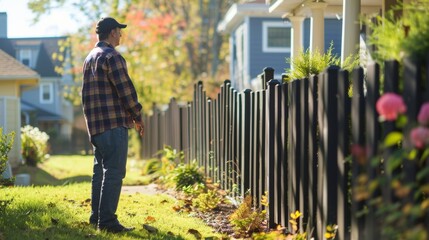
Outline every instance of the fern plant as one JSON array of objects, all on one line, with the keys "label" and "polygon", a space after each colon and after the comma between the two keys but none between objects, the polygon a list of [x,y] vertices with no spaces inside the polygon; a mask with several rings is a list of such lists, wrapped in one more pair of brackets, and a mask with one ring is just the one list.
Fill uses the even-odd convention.
[{"label": "fern plant", "polygon": [[244,199],[242,203],[237,209],[229,218],[230,222],[233,226],[234,230],[238,233],[243,235],[247,235],[251,234],[260,230],[262,222],[266,219],[266,210],[253,209],[252,204],[252,197],[248,194]]},{"label": "fern plant", "polygon": [[328,67],[333,65],[340,66],[344,69],[350,71],[359,64],[358,56],[351,55],[345,59],[341,66],[341,59],[337,56],[332,53],[333,49],[333,42],[331,42],[329,47],[326,52],[322,54],[318,51],[312,52],[308,49],[297,56],[293,58],[287,58],[286,62],[290,64],[291,68],[289,69],[285,69],[288,77],[285,81],[289,81],[306,78],[310,77],[312,75],[316,75],[323,71]]}]

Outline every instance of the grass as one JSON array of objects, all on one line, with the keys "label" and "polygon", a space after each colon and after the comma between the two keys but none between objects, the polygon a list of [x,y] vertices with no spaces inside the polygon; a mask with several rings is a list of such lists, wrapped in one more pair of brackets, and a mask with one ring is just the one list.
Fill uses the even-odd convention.
[{"label": "grass", "polygon": [[[151,195],[145,194],[130,194],[122,193],[117,212],[118,218],[125,226],[132,226],[136,228],[133,232],[116,235],[98,231],[88,224],[90,209],[90,193],[93,156],[62,156],[53,156],[48,160],[36,167],[20,166],[14,170],[14,175],[21,173],[30,173],[32,181],[32,186],[26,187],[0,187],[0,240],[29,239],[140,239],[195,239],[195,233],[207,239],[217,239],[221,235],[216,233],[201,220],[193,217],[188,214],[176,212],[177,200],[168,195],[162,194]],[[124,180],[124,185],[136,185],[144,183],[150,178],[140,175],[142,161],[129,160],[127,166],[127,176]],[[144,223],[156,229],[157,233],[151,233],[144,228]]]},{"label": "grass", "polygon": [[[68,184],[71,183],[90,182],[91,180],[93,163],[93,156],[69,155],[57,155],[49,157],[49,159],[38,165],[38,167],[31,167],[24,165],[20,166],[13,171],[14,175],[22,173],[26,173],[30,174],[31,180],[31,184],[37,186],[51,185],[55,186]],[[124,180],[124,185],[147,185],[151,181],[149,177],[141,175],[142,161],[132,159],[128,159],[127,166],[127,174]]]},{"label": "grass", "polygon": [[[116,235],[104,232],[97,231],[88,224],[88,220],[90,209],[90,183],[77,183],[64,186],[44,186],[0,188],[0,200],[13,200],[5,207],[0,207],[0,239],[99,239],[196,239],[190,232],[196,231],[201,234],[203,238],[216,239],[221,235],[212,233],[212,229],[204,224],[201,220],[194,218],[183,213],[176,212],[173,208],[176,203],[175,199],[167,195],[123,194],[120,200],[117,213],[120,221],[126,226],[133,226],[137,228],[133,231],[128,233]],[[147,224],[157,229],[158,233],[151,233],[143,228],[143,224]]]}]

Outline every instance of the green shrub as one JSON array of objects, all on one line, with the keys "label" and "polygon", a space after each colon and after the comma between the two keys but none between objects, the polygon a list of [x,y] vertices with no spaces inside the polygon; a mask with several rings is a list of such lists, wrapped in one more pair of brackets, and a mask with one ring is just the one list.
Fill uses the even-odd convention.
[{"label": "green shrub", "polygon": [[229,218],[230,222],[233,226],[234,230],[239,234],[247,236],[252,233],[260,230],[262,222],[266,219],[266,211],[262,210],[254,209],[252,206],[252,197],[248,194],[243,201],[237,209]]},{"label": "green shrub", "polygon": [[145,160],[144,163],[142,171],[142,175],[149,175],[157,173],[161,168],[161,161],[158,159],[148,159],[150,160]]},{"label": "green shrub", "polygon": [[15,133],[13,132],[12,132],[8,134],[3,134],[3,128],[0,127],[0,186],[3,185],[10,185],[12,180],[13,183],[13,179],[3,179],[2,174],[6,169],[7,165],[8,158],[8,154],[12,148],[12,147],[14,140]]},{"label": "green shrub", "polygon": [[41,131],[36,127],[33,127],[28,125],[21,128],[21,135],[22,155],[24,159],[26,164],[30,166],[35,166],[46,158],[48,153],[47,142],[49,140],[49,136],[45,132]]},{"label": "green shrub", "polygon": [[187,196],[196,197],[205,192],[206,188],[205,184],[203,183],[198,183],[190,186],[186,186],[182,188],[182,190]]},{"label": "green shrub", "polygon": [[[426,58],[429,51],[429,16],[427,12],[429,4],[429,0],[422,0],[418,1],[413,1],[399,5],[385,13],[385,17],[379,16],[376,17],[376,21],[365,21],[371,31],[368,39],[370,44],[377,46],[372,56],[376,61],[382,64],[384,60],[388,60],[395,59],[399,61],[405,56],[409,56],[420,59]],[[403,14],[399,18],[395,16],[394,12],[399,10],[403,10]]]},{"label": "green shrub", "polygon": [[2,173],[5,171],[6,167],[6,163],[8,159],[8,156],[7,156],[12,147],[14,140],[15,133],[13,132],[12,132],[8,134],[3,134],[3,128],[0,127],[0,173]]},{"label": "green shrub", "polygon": [[204,212],[208,212],[211,211],[217,207],[221,200],[221,198],[217,192],[216,190],[210,190],[206,193],[199,194],[197,198],[193,200],[193,206]]},{"label": "green shrub", "polygon": [[185,164],[179,164],[177,168],[173,170],[173,176],[174,174],[173,181],[175,182],[176,188],[177,190],[181,190],[185,187],[192,186],[199,183],[204,183],[204,176],[199,169],[196,163],[192,162],[193,163]]}]

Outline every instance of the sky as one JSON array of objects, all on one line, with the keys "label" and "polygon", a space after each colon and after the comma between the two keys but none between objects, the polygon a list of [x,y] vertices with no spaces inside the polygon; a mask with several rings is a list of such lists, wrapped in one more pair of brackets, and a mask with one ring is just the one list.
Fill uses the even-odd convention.
[{"label": "sky", "polygon": [[8,20],[8,28],[7,33],[9,38],[45,37],[65,36],[68,33],[75,33],[83,23],[76,20],[66,8],[62,9],[58,9],[48,14],[42,15],[37,23],[33,24],[33,19],[35,15],[27,7],[28,0],[0,0],[0,12],[6,12]]}]

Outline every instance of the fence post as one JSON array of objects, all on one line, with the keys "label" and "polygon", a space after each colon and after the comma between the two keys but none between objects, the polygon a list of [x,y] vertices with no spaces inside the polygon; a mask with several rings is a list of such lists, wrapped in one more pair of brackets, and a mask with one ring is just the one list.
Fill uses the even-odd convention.
[{"label": "fence post", "polygon": [[240,115],[239,103],[241,100],[238,93],[235,89],[231,88],[230,91],[230,139],[231,146],[229,162],[230,166],[229,182],[228,189],[233,189],[235,184],[240,191],[244,187],[240,185],[241,181],[240,180],[240,158],[239,153],[240,155],[239,148],[241,139],[239,139],[240,134],[239,133],[240,129],[239,124],[241,116]]},{"label": "fence post", "polygon": [[206,160],[206,170],[205,168],[206,175],[213,179],[213,171],[214,167],[213,158],[214,146],[213,127],[214,123],[213,118],[213,102],[211,98],[207,98],[205,110],[206,114],[205,113],[206,118],[205,122],[206,136],[205,140]]},{"label": "fence post", "polygon": [[288,224],[289,215],[288,211],[289,207],[288,196],[288,180],[289,176],[288,169],[288,165],[290,161],[289,155],[288,144],[289,126],[288,124],[290,119],[289,116],[289,99],[288,84],[281,84],[278,88],[281,93],[280,95],[278,112],[279,112],[278,120],[280,125],[279,132],[278,142],[280,143],[279,149],[279,157],[280,161],[279,172],[281,185],[280,194],[281,209],[280,210],[280,222],[282,226],[287,226]]},{"label": "fence post", "polygon": [[[300,92],[301,84],[301,80],[294,80],[288,84],[289,86],[288,90],[290,95],[289,114],[289,121],[288,142],[289,152],[288,171],[288,193],[289,197],[288,200],[289,214],[298,210],[303,214],[300,204],[301,162],[302,162],[300,148],[301,150],[301,141],[299,132],[302,126],[302,122],[300,113],[301,109],[300,110],[301,90]],[[302,227],[302,222],[300,219],[299,226]]]},{"label": "fence post", "polygon": [[318,235],[317,214],[317,186],[318,172],[317,168],[318,162],[318,123],[317,125],[318,117],[318,75],[314,75],[310,77],[309,86],[309,145],[308,149],[309,155],[309,177],[308,181],[309,185],[308,193],[309,197],[309,209],[307,225],[313,229],[314,239],[321,239],[324,237]]},{"label": "fence post", "polygon": [[[309,186],[309,129],[309,78],[305,78],[300,80],[301,84],[300,89],[300,98],[299,102],[300,106],[300,118],[301,124],[299,132],[300,146],[300,158],[301,162],[299,188],[300,195],[299,197],[300,201],[299,206],[301,211],[305,217],[309,217],[309,196],[308,192]],[[305,219],[301,218],[301,230],[305,230],[307,228],[308,222],[303,223]]]},{"label": "fence post", "polygon": [[282,136],[284,125],[282,125],[282,121],[284,117],[282,113],[284,101],[282,101],[283,95],[283,86],[280,82],[274,86],[274,90],[275,88],[273,105],[274,111],[274,125],[276,136],[275,135],[274,146],[275,161],[274,170],[274,178],[276,182],[276,188],[274,194],[276,205],[275,219],[276,223],[285,226],[286,222],[284,211],[284,206],[286,201],[284,191],[286,182],[285,177],[284,164],[285,160],[284,155],[284,150],[285,142],[281,141],[283,140]]},{"label": "fence post", "polygon": [[256,113],[255,128],[255,144],[257,149],[255,159],[256,163],[255,167],[256,173],[255,185],[257,190],[257,195],[259,199],[258,204],[261,205],[260,201],[261,197],[268,189],[266,185],[267,174],[265,161],[266,145],[265,147],[266,137],[266,93],[265,89],[260,91],[256,92],[256,100],[255,109]]},{"label": "fence post", "polygon": [[[419,61],[414,61],[410,58],[405,58],[404,63],[404,79],[407,79],[404,82],[404,89],[403,98],[407,108],[406,114],[408,118],[408,123],[404,132],[408,132],[412,127],[410,123],[415,122],[421,105],[423,89],[422,88],[422,63]],[[405,180],[404,184],[410,184],[417,181],[416,179],[417,169],[417,161],[404,160],[403,164],[404,180]],[[413,197],[415,193],[414,191],[411,191],[406,199],[406,202],[413,203],[414,199]],[[404,138],[404,146],[407,147],[411,146],[409,138]]]},{"label": "fence post", "polygon": [[[380,73],[378,64],[374,63],[368,66],[367,80],[366,83],[367,88],[366,97],[365,115],[366,119],[366,146],[368,151],[367,158],[371,159],[377,155],[378,143],[380,139],[380,127],[378,119],[378,114],[375,108],[376,103],[379,97],[379,79]],[[377,228],[379,219],[378,220],[375,214],[376,208],[370,204],[367,204],[368,209],[368,213],[366,216],[366,223],[365,227],[366,239],[380,239],[380,232]],[[380,162],[376,167],[368,160],[367,165],[368,182],[375,180],[379,174]],[[380,195],[380,190],[376,189],[369,198],[374,199]]]},{"label": "fence post", "polygon": [[276,221],[277,204],[275,197],[275,193],[278,182],[275,178],[275,172],[277,164],[277,161],[275,149],[276,134],[275,123],[275,111],[276,113],[275,104],[275,93],[276,87],[274,87],[280,83],[276,80],[270,80],[267,85],[266,115],[266,148],[265,152],[266,170],[266,181],[268,192],[269,207],[268,212],[268,227],[271,228],[275,227]]},{"label": "fence post", "polygon": [[337,158],[338,133],[337,122],[337,103],[338,81],[338,74],[339,68],[336,66],[329,66],[322,74],[322,80],[319,85],[319,94],[320,98],[319,105],[320,147],[319,176],[318,198],[320,203],[322,204],[321,209],[320,223],[319,234],[322,236],[326,230],[326,225],[337,223],[337,188],[338,168],[336,160]]},{"label": "fence post", "polygon": [[[240,148],[241,154],[241,176],[242,196],[244,196],[246,192],[250,189],[251,178],[251,164],[252,162],[250,158],[250,153],[252,149],[250,148],[251,142],[251,138],[253,134],[251,126],[252,123],[251,112],[252,107],[251,102],[252,101],[251,97],[252,91],[249,89],[247,89],[242,92],[242,99],[241,124],[241,144]],[[253,194],[252,192],[249,194]]]},{"label": "fence post", "polygon": [[338,182],[338,212],[337,216],[338,236],[338,240],[349,240],[350,238],[349,228],[351,223],[350,214],[351,207],[348,198],[348,192],[349,188],[348,183],[348,176],[350,169],[350,163],[346,160],[350,153],[350,147],[349,143],[350,139],[350,121],[351,103],[349,95],[348,97],[349,83],[349,72],[345,70],[340,70],[338,82],[338,130],[339,136],[338,143],[337,164],[339,169]]},{"label": "fence post", "polygon": [[[363,88],[364,84],[364,80],[363,69],[360,67],[353,70],[353,77],[352,81],[353,85],[352,112],[352,131],[353,143],[363,148],[365,145],[365,118],[364,120],[365,112],[365,96]],[[361,161],[366,159],[359,159],[357,156],[353,156],[352,165],[352,211],[351,234],[351,239],[363,239],[363,234],[365,222],[365,217],[358,214],[364,209],[364,200],[358,198],[355,190],[358,186],[358,179],[361,174],[364,173],[363,163]],[[365,156],[361,157],[365,158]]]},{"label": "fence post", "polygon": [[[399,94],[399,62],[395,60],[391,61],[386,61],[384,67],[384,93],[391,92]],[[383,197],[383,201],[387,203],[391,203],[392,201],[396,201],[397,199],[393,193],[392,188],[390,184],[384,184],[381,189]],[[385,139],[388,134],[393,131],[397,130],[395,122],[391,121],[386,121],[382,123],[383,128],[382,139]],[[388,159],[393,151],[399,148],[395,147],[391,147],[385,150],[383,154],[384,159]],[[393,173],[388,172],[390,171],[385,171],[387,182],[391,182],[394,175],[399,174],[399,170],[397,170]]]},{"label": "fence post", "polygon": [[274,79],[274,69],[270,67],[265,67],[263,70],[264,74],[263,75],[262,82],[262,86],[264,90],[266,90],[268,85],[267,84],[270,80]]}]

